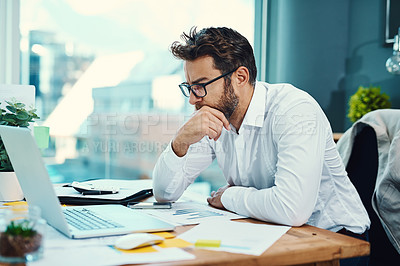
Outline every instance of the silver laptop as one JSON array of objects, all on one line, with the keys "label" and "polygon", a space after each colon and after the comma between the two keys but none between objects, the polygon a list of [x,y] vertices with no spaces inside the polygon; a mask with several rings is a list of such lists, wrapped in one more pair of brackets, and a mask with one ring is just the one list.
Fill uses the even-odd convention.
[{"label": "silver laptop", "polygon": [[145,232],[168,231],[174,230],[175,226],[148,215],[121,205],[95,205],[75,207],[61,207],[53,186],[47,172],[39,149],[29,129],[6,126],[0,126],[0,135],[8,154],[20,184],[26,200],[29,205],[35,205],[40,207],[42,212],[42,217],[52,226],[70,238],[83,238],[112,235],[116,235],[137,232]]}]

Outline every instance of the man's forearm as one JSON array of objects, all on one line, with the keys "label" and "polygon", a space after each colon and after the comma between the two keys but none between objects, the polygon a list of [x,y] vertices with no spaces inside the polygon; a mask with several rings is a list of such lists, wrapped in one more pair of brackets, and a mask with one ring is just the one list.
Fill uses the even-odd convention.
[{"label": "man's forearm", "polygon": [[205,138],[203,142],[197,143],[191,145],[191,147],[196,146],[193,150],[188,150],[185,156],[181,157],[177,156],[172,147],[172,143],[171,141],[164,152],[160,156],[153,170],[153,191],[156,199],[160,201],[176,200],[180,197],[188,186],[196,179],[198,175],[212,163],[213,157],[213,151]]},{"label": "man's forearm", "polygon": [[175,138],[172,142],[172,149],[175,154],[179,157],[183,157],[187,152],[189,148],[190,145],[184,144],[186,143],[179,142],[179,139]]},{"label": "man's forearm", "polygon": [[180,190],[180,189],[175,187],[182,182],[174,182],[174,180],[179,179],[182,171],[184,158],[180,158],[176,156],[172,150],[172,143],[170,143],[166,150],[161,154],[154,168],[153,173],[153,193],[157,201],[171,201],[175,200],[181,196],[181,193],[175,193]]}]

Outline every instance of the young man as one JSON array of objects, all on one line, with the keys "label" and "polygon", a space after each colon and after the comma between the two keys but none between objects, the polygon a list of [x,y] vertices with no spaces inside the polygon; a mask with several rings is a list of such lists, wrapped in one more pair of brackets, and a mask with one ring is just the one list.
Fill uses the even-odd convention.
[{"label": "young man", "polygon": [[193,180],[216,159],[223,172],[228,184],[215,192],[207,199],[210,205],[261,220],[294,226],[299,226],[305,223],[333,231],[346,230],[362,235],[369,227],[370,221],[356,190],[347,176],[344,166],[334,143],[329,122],[316,101],[308,94],[288,84],[270,84],[256,81],[256,67],[252,48],[247,39],[234,30],[227,28],[207,28],[197,32],[193,28],[189,34],[182,34],[183,43],[176,42],[170,47],[174,56],[183,60],[186,81],[179,86],[185,96],[189,97],[189,102],[197,108],[193,115],[179,130],[156,164],[153,175],[154,195],[158,201],[176,201]]}]

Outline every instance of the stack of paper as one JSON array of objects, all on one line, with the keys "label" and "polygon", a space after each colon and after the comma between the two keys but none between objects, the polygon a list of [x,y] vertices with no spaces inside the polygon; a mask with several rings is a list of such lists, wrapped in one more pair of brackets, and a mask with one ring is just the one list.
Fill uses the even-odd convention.
[{"label": "stack of paper", "polygon": [[[215,250],[254,255],[260,255],[267,249],[292,227],[284,226],[260,224],[255,224],[242,222],[226,221],[213,221],[211,222],[205,222],[198,225],[179,236],[182,239],[194,244],[197,242],[210,243],[209,247],[202,245],[207,248]],[[215,243],[219,243],[216,247]]]},{"label": "stack of paper", "polygon": [[208,221],[218,221],[222,220],[226,221],[228,220],[246,218],[245,216],[240,215],[224,210],[217,209],[208,205],[191,202],[176,202],[172,204],[172,209],[164,209],[144,210],[140,210],[148,214],[156,217],[169,223],[176,225],[186,225],[197,224]]}]

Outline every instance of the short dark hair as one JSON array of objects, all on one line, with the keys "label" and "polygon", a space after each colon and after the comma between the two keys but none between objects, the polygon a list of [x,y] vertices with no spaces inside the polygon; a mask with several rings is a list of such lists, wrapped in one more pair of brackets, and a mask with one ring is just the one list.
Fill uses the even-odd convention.
[{"label": "short dark hair", "polygon": [[191,61],[204,56],[211,56],[214,61],[214,67],[224,73],[228,72],[242,66],[246,67],[249,71],[249,82],[253,85],[255,84],[257,72],[253,50],[247,39],[235,30],[225,27],[213,27],[201,29],[198,33],[195,26],[193,27],[188,34],[184,33],[181,36],[184,43],[177,41],[171,44],[170,50],[175,57],[186,61]]}]

